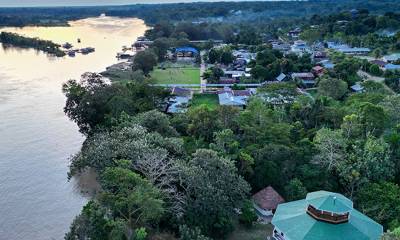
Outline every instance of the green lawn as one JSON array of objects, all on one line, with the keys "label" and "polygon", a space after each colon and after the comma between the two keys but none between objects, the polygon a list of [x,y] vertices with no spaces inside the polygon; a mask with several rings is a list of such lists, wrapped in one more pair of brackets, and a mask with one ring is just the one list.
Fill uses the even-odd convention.
[{"label": "green lawn", "polygon": [[219,106],[219,102],[218,95],[214,94],[195,94],[191,102],[191,107],[196,107],[204,104],[208,106],[209,108],[214,109],[218,107]]},{"label": "green lawn", "polygon": [[150,74],[157,84],[200,84],[200,69],[198,68],[166,68],[165,70],[161,69],[157,68],[159,69],[156,69]]},{"label": "green lawn", "polygon": [[228,240],[265,240],[267,237],[272,235],[273,227],[271,224],[254,224],[256,225],[250,228],[246,228],[242,226],[238,225],[234,232],[229,235]]}]

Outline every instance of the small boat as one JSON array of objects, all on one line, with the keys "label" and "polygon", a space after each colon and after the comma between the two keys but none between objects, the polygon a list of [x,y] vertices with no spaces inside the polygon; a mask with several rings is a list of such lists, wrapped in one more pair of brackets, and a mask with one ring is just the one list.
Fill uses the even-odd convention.
[{"label": "small boat", "polygon": [[74,57],[75,57],[76,52],[72,50],[70,52],[69,50],[67,54],[69,55],[67,56]]},{"label": "small boat", "polygon": [[77,40],[78,43],[81,43],[81,39],[79,37]]},{"label": "small boat", "polygon": [[95,52],[95,48],[89,47],[85,48],[83,48],[79,51],[83,54],[88,54],[94,52]]},{"label": "small boat", "polygon": [[71,44],[67,42],[68,43],[63,44],[62,47],[66,49],[71,49],[73,47],[72,44]]},{"label": "small boat", "polygon": [[134,57],[134,55],[132,54],[127,53],[123,52],[125,53],[118,53],[117,56],[118,59],[128,59]]}]

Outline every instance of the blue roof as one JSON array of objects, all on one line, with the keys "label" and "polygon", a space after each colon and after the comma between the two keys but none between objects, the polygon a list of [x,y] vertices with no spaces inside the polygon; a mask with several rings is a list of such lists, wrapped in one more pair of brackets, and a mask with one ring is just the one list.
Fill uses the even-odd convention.
[{"label": "blue roof", "polygon": [[386,66],[385,64],[385,69],[388,70],[400,70],[400,65],[391,64],[387,64]]},{"label": "blue roof", "polygon": [[196,48],[190,47],[179,47],[178,49],[177,47],[175,51],[178,52],[191,52],[195,54],[198,54],[199,52]]}]

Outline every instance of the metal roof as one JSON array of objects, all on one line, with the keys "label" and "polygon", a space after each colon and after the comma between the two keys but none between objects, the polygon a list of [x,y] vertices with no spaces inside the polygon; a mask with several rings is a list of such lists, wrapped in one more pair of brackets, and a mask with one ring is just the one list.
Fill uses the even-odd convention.
[{"label": "metal roof", "polygon": [[[321,192],[310,193],[306,199],[285,203],[279,205],[272,220],[272,224],[287,236],[287,239],[294,240],[341,240],[345,239],[358,240],[379,240],[383,232],[383,227],[365,215],[352,208],[352,204],[350,200],[346,198],[342,195],[328,192],[320,191]],[[322,221],[319,221],[307,214],[306,210],[310,202],[317,200],[316,203],[320,202],[321,203],[320,207],[326,208],[332,210],[332,199],[328,200],[333,196],[337,196],[337,201],[341,202],[340,210],[349,209],[350,213],[349,221],[345,223],[335,224]],[[322,200],[324,198],[329,198],[326,200]]]}]

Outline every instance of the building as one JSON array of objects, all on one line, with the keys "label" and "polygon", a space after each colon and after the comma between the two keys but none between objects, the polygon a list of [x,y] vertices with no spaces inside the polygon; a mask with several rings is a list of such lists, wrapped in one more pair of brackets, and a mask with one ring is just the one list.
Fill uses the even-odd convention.
[{"label": "building", "polygon": [[389,63],[390,64],[385,65],[384,70],[394,71],[399,70],[400,70],[400,65],[397,65]]},{"label": "building", "polygon": [[359,83],[357,83],[355,84],[350,87],[353,92],[359,93],[364,91],[364,87]]},{"label": "building", "polygon": [[175,53],[178,58],[184,57],[191,58],[196,57],[199,53],[199,52],[196,48],[190,47],[180,47],[175,49]]},{"label": "building", "polygon": [[325,71],[324,73],[325,69],[322,67],[320,66],[316,66],[312,68],[312,73],[316,76],[320,77],[320,76],[324,75]]},{"label": "building", "polygon": [[301,40],[296,40],[298,41],[295,41],[293,45],[292,45],[290,50],[291,52],[296,54],[301,55],[305,53],[311,53],[311,49],[307,44],[306,42]]},{"label": "building", "polygon": [[238,107],[243,108],[247,105],[247,101],[252,94],[250,90],[233,90],[227,87],[223,89],[225,90],[218,91],[219,104],[222,105],[234,106]]},{"label": "building", "polygon": [[388,63],[393,63],[399,60],[400,60],[400,53],[393,53],[395,54],[385,55],[382,59],[382,60]]},{"label": "building", "polygon": [[387,66],[387,62],[380,60],[373,60],[369,62],[372,64],[378,65],[382,70],[385,66],[386,64]]},{"label": "building", "polygon": [[191,90],[189,89],[175,87],[171,90],[171,95],[173,96],[169,99],[168,103],[167,112],[170,113],[185,113],[187,110],[188,105],[190,100],[191,100],[193,95]]},{"label": "building", "polygon": [[276,81],[281,82],[286,80],[287,76],[283,73],[282,73],[277,77],[275,79]]},{"label": "building", "polygon": [[300,73],[292,73],[291,77],[292,77],[293,80],[298,80],[302,82],[302,83],[308,87],[310,87],[315,85],[315,77],[313,73],[309,72],[304,72]]},{"label": "building", "polygon": [[379,240],[383,233],[383,228],[382,226],[353,208],[353,202],[341,194],[324,191],[318,191],[307,194],[306,199],[285,203],[279,205],[272,220],[274,226],[273,239],[278,240]]},{"label": "building", "polygon": [[283,197],[270,186],[268,186],[255,194],[252,196],[253,204],[258,216],[261,218],[269,217],[273,215],[279,204],[284,203],[285,201]]},{"label": "building", "polygon": [[300,36],[301,32],[302,32],[300,28],[296,28],[294,29],[289,31],[287,35],[290,37],[294,38],[298,38]]}]

